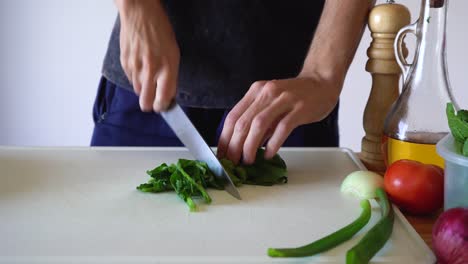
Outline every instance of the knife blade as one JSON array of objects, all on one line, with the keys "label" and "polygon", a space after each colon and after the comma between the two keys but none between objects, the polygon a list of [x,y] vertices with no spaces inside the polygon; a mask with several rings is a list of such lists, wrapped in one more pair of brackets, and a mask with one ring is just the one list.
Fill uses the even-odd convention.
[{"label": "knife blade", "polygon": [[212,150],[204,140],[180,106],[174,101],[166,111],[160,113],[163,118],[180,140],[189,150],[196,160],[205,162],[209,168],[214,174],[223,184],[226,191],[236,198],[240,200],[241,197],[237,189]]}]

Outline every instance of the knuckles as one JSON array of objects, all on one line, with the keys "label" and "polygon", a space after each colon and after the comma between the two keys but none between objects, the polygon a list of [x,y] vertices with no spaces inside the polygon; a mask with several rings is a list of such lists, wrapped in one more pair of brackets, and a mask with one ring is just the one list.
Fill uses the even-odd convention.
[{"label": "knuckles", "polygon": [[268,81],[265,85],[263,89],[263,93],[264,93],[270,97],[276,97],[280,95],[282,91],[281,87],[280,86],[277,81]]},{"label": "knuckles", "polygon": [[299,111],[305,108],[306,104],[303,100],[300,100],[296,102],[295,105],[295,106]]},{"label": "knuckles", "polygon": [[261,88],[260,93],[257,94],[257,100],[261,102],[270,102],[277,99],[284,103],[291,104],[291,103],[295,103],[298,101],[292,92],[291,89],[287,89],[282,85],[280,81],[274,80],[273,81],[269,81],[264,83],[264,84]]},{"label": "knuckles", "polygon": [[261,90],[265,83],[265,81],[257,81],[255,82],[251,85],[251,86],[249,90],[254,93],[258,93]]},{"label": "knuckles", "polygon": [[252,122],[252,128],[258,130],[266,130],[268,127],[267,121],[265,117],[261,115],[259,115],[255,117]]},{"label": "knuckles", "polygon": [[245,135],[249,128],[249,124],[245,119],[241,118],[235,123],[234,131],[240,135]]}]

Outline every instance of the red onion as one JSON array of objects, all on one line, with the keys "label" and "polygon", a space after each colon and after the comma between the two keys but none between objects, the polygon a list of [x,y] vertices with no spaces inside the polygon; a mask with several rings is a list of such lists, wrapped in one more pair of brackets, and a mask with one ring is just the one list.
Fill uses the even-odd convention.
[{"label": "red onion", "polygon": [[432,234],[434,251],[440,264],[468,264],[468,208],[459,208],[450,209],[441,214],[434,225]]}]

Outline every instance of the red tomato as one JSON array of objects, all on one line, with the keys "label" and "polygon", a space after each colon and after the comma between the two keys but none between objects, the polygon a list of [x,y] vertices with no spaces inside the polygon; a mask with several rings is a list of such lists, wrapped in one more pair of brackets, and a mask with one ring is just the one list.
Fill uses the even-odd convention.
[{"label": "red tomato", "polygon": [[430,214],[441,208],[443,204],[444,178],[444,172],[440,167],[433,165],[427,165],[416,161],[408,160],[400,160],[393,163],[387,170],[384,177],[384,187],[392,202],[404,211],[414,214]]}]

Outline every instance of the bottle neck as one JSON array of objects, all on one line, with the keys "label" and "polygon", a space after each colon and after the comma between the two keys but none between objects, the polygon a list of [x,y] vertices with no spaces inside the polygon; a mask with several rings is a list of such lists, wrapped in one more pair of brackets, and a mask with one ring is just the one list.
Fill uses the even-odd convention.
[{"label": "bottle neck", "polygon": [[448,0],[424,0],[421,12],[420,23],[421,36],[420,43],[420,57],[424,57],[424,63],[426,67],[431,65],[445,68],[446,40],[446,26],[447,14]]}]

